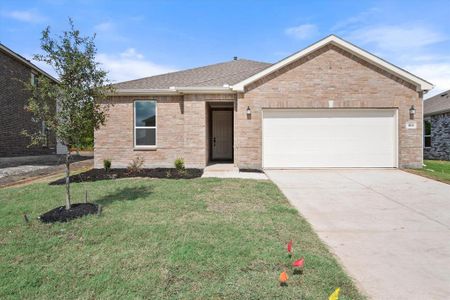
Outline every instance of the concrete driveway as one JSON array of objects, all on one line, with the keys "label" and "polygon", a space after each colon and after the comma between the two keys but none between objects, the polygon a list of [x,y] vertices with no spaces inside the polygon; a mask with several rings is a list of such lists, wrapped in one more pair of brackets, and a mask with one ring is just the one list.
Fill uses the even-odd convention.
[{"label": "concrete driveway", "polygon": [[337,170],[270,170],[265,172],[279,187],[289,200],[312,225],[322,240],[326,242],[362,290],[373,299],[447,299],[450,295],[450,185],[445,184],[395,169],[339,169]]}]

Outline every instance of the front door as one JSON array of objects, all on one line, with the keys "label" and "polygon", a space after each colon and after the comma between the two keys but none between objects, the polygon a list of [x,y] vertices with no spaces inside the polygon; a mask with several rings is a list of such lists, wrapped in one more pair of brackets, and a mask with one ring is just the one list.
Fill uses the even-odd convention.
[{"label": "front door", "polygon": [[211,143],[212,151],[212,160],[231,160],[233,157],[233,110],[212,110],[212,139]]}]

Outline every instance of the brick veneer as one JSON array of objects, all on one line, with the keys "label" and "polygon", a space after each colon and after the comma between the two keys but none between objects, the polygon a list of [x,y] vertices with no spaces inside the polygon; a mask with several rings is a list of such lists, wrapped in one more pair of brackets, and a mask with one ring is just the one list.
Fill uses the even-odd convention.
[{"label": "brick veneer", "polygon": [[[261,113],[262,108],[328,108],[328,100],[333,100],[335,108],[398,108],[399,128],[399,167],[422,167],[422,95],[416,91],[414,86],[366,62],[335,46],[326,46],[247,87],[246,92],[238,96],[235,132],[236,139],[235,150],[236,164],[241,168],[261,168],[261,157],[262,141],[261,128],[262,124]],[[417,129],[406,129],[405,125],[409,118],[409,108],[413,104],[417,111],[415,119],[417,123]],[[252,111],[251,119],[247,118],[245,111],[249,105]]]},{"label": "brick veneer", "polygon": [[[183,156],[188,167],[204,167],[208,160],[208,124],[207,101],[236,101],[234,123],[234,163],[240,168],[260,169],[262,159],[261,112],[263,108],[328,108],[328,100],[333,100],[335,108],[398,108],[399,126],[399,167],[420,167],[422,163],[422,95],[416,91],[414,86],[334,46],[326,46],[309,55],[248,86],[245,93],[220,95],[202,95],[127,97],[112,97],[111,102],[116,105],[110,109],[110,117],[106,126],[95,132],[95,168],[101,168],[103,159],[111,158],[113,167],[126,167],[135,155],[143,155],[146,167],[171,167],[176,157]],[[133,149],[133,103],[134,99],[156,99],[158,104],[157,128],[157,149],[153,151],[137,151]],[[415,105],[417,129],[406,129],[405,125],[409,118],[409,107]],[[249,106],[252,111],[251,118],[247,117],[245,109]]]},{"label": "brick veneer", "polygon": [[0,157],[28,155],[47,154],[55,153],[55,147],[56,141],[54,136],[49,136],[49,147],[36,146],[28,147],[30,139],[20,134],[22,130],[36,131],[40,127],[36,123],[32,122],[32,114],[24,110],[24,108],[30,95],[25,89],[21,81],[31,81],[31,69],[27,66],[1,51],[0,52],[0,146]]},{"label": "brick veneer", "polygon": [[[201,95],[163,96],[113,97],[108,101],[114,105],[110,107],[109,116],[106,125],[95,132],[95,168],[103,168],[103,159],[111,159],[113,168],[126,168],[135,156],[142,156],[144,160],[144,167],[173,167],[176,157],[183,157],[187,167],[203,168],[206,164],[208,159],[207,136],[207,102],[216,101],[235,101],[237,95],[217,95],[199,94]],[[133,138],[134,131],[133,122],[133,102],[138,99],[157,100],[157,148],[153,150],[140,150],[134,149]]]}]

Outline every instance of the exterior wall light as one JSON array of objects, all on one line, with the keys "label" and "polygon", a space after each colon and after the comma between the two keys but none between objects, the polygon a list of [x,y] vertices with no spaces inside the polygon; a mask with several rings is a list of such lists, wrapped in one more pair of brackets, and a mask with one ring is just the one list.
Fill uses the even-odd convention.
[{"label": "exterior wall light", "polygon": [[246,115],[249,116],[251,115],[251,110],[249,106],[248,106],[246,110]]},{"label": "exterior wall light", "polygon": [[410,119],[413,120],[414,120],[415,114],[416,114],[416,110],[414,106],[415,105],[412,105],[409,110],[410,115]]}]

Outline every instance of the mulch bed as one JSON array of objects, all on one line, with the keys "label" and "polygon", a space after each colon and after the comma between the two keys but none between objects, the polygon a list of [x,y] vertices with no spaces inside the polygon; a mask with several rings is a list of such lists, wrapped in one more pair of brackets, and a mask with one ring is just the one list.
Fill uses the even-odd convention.
[{"label": "mulch bed", "polygon": [[[124,178],[142,177],[145,178],[157,178],[180,179],[191,179],[201,177],[203,173],[203,169],[187,169],[184,171],[180,172],[173,168],[156,168],[154,169],[142,169],[136,172],[132,172],[126,169],[112,169],[107,172],[103,169],[92,169],[88,171],[78,174],[70,176],[70,182],[89,182],[101,180],[106,180]],[[51,185],[60,185],[65,184],[65,177],[49,183]]]},{"label": "mulch bed", "polygon": [[63,206],[58,207],[47,212],[43,214],[38,218],[45,223],[66,222],[86,215],[93,214],[97,214],[99,207],[97,204],[89,203],[75,203],[77,204],[72,204],[71,208],[68,210]]}]

